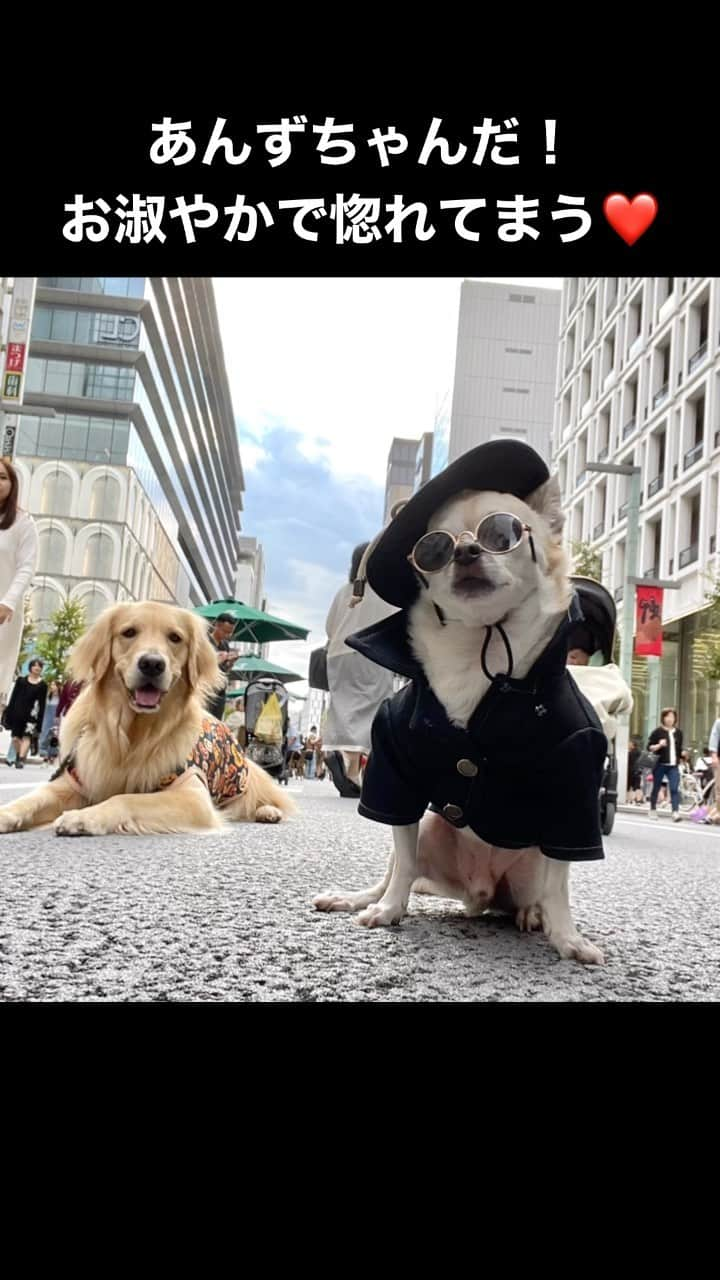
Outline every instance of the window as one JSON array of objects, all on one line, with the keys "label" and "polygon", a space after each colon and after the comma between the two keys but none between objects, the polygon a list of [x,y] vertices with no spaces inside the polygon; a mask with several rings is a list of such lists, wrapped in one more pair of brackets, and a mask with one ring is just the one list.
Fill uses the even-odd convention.
[{"label": "window", "polygon": [[110,521],[115,521],[119,519],[120,487],[118,482],[110,475],[97,478],[94,483],[92,489],[89,516],[93,519],[101,518]]},{"label": "window", "polygon": [[641,291],[636,294],[634,299],[629,308],[627,326],[627,346],[629,350],[642,333],[642,293]]},{"label": "window", "polygon": [[89,577],[110,578],[112,574],[113,553],[114,549],[112,539],[109,534],[99,531],[94,533],[88,538],[85,548],[82,567],[83,576]]},{"label": "window", "polygon": [[111,602],[103,592],[97,589],[95,589],[77,597],[79,601],[85,608],[88,624],[93,623]]},{"label": "window", "polygon": [[28,361],[27,390],[59,395],[86,396],[93,398],[118,399],[129,400],[133,398],[134,380],[134,370],[121,367],[57,360],[46,360],[33,357]]},{"label": "window", "polygon": [[75,334],[75,326],[76,314],[74,311],[66,309],[55,309],[52,314],[51,339],[54,341],[73,342]]},{"label": "window", "polygon": [[64,573],[66,540],[62,531],[57,528],[50,528],[41,530],[38,539],[38,573]]},{"label": "window", "polygon": [[591,397],[592,369],[591,362],[588,362],[582,370],[581,381],[581,387],[580,402],[583,407]]},{"label": "window", "polygon": [[51,586],[44,585],[32,591],[30,599],[30,608],[34,621],[39,627],[50,622],[51,617],[61,606],[63,602],[62,597],[58,591]]},{"label": "window", "polygon": [[604,380],[614,371],[615,365],[615,330],[613,329],[604,342],[603,347],[603,359],[602,374]]},{"label": "window", "polygon": [[37,305],[34,310],[31,335],[33,339],[37,339],[46,340],[50,338],[52,311],[48,308],[41,305]]},{"label": "window", "polygon": [[72,480],[65,471],[57,470],[48,474],[44,479],[41,496],[40,510],[42,514],[69,514],[72,502]]},{"label": "window", "polygon": [[111,295],[125,297],[144,297],[144,278],[126,277],[39,277],[38,286],[42,288],[53,288],[94,293],[105,293]]},{"label": "window", "polygon": [[586,348],[590,344],[594,337],[596,316],[594,299],[588,305],[585,314],[585,322],[583,347]]},{"label": "window", "polygon": [[109,462],[111,457],[112,431],[112,422],[104,419],[94,417],[88,420],[88,427],[86,449],[87,460]]}]

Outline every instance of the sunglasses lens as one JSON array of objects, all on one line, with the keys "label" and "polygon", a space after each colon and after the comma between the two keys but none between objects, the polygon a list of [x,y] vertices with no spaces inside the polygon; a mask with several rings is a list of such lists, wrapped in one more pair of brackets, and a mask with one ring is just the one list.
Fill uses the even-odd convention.
[{"label": "sunglasses lens", "polygon": [[478,527],[477,534],[477,539],[481,547],[488,552],[498,554],[512,550],[521,543],[523,532],[523,525],[519,519],[507,513],[495,513],[485,518]]},{"label": "sunglasses lens", "polygon": [[451,560],[454,549],[454,539],[447,533],[439,531],[426,534],[417,542],[414,548],[414,557],[417,567],[428,572],[438,571],[447,565]]}]

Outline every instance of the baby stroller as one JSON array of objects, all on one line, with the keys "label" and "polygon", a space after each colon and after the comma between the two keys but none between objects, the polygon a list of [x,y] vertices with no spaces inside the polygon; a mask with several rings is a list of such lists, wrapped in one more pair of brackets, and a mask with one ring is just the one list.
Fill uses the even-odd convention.
[{"label": "baby stroller", "polygon": [[289,697],[286,687],[278,680],[267,678],[256,678],[247,684],[244,696],[245,724],[247,742],[245,750],[248,757],[281,783],[287,784],[286,752],[289,715],[288,707]]},{"label": "baby stroller", "polygon": [[[588,578],[576,576],[570,580],[578,596],[585,621],[570,633],[568,648],[590,646],[589,653],[601,651],[605,665],[611,662],[616,622],[616,607],[612,596],[600,583]],[[601,829],[604,835],[610,835],[616,815],[618,770],[614,739],[608,742],[608,754],[606,758],[599,796]],[[576,629],[578,633],[585,633],[585,638],[580,638],[574,634]]]}]

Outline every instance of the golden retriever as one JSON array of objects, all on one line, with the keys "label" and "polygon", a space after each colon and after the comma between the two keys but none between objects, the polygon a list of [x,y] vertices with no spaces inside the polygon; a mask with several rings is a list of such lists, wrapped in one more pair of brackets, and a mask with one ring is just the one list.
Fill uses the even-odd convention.
[{"label": "golden retriever", "polygon": [[226,820],[277,822],[295,806],[268,774],[244,755],[227,727],[203,711],[206,697],[224,683],[203,619],[183,609],[159,603],[120,603],[108,608],[75,645],[71,655],[71,674],[85,686],[61,725],[60,769],[51,782],[0,810],[0,834],[53,823],[57,835],[80,835],[172,833],[223,827]]}]

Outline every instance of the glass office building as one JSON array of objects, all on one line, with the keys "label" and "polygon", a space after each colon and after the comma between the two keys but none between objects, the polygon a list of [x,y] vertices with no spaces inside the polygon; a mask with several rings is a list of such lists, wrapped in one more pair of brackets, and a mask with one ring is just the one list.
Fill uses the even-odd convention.
[{"label": "glass office building", "polygon": [[202,278],[39,277],[22,416],[19,420],[16,460],[21,477],[22,499],[35,516],[40,539],[40,561],[32,598],[33,613],[40,622],[68,595],[84,599],[91,618],[112,599],[159,598],[190,606],[233,594],[238,557],[244,480],[211,280]]}]

